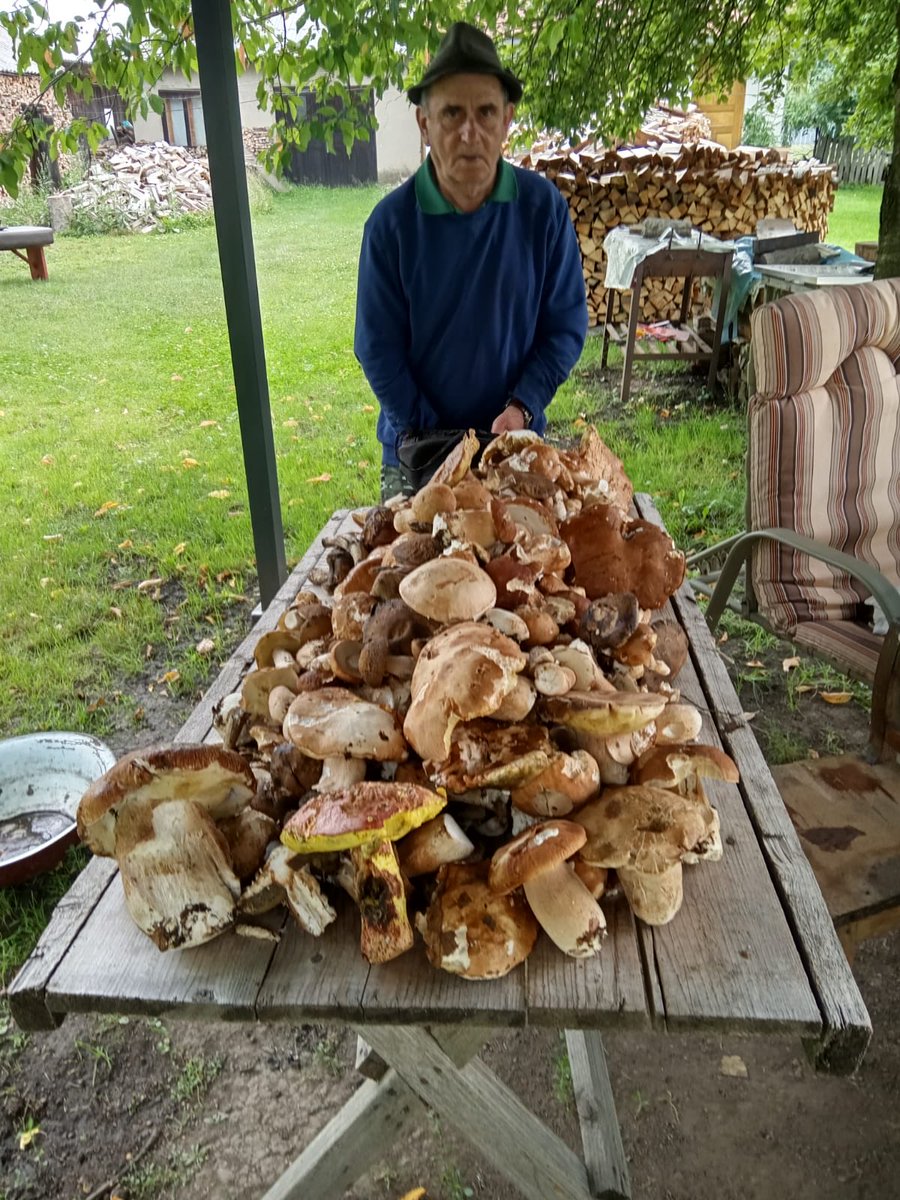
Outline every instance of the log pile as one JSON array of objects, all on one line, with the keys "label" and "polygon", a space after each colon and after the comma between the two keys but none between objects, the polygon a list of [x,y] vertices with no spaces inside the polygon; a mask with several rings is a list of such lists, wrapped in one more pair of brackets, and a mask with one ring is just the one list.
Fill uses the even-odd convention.
[{"label": "log pile", "polygon": [[[828,216],[834,204],[835,184],[833,169],[813,160],[791,165],[783,163],[777,151],[746,147],[729,150],[717,143],[704,140],[689,145],[674,141],[650,141],[645,145],[616,148],[534,150],[520,158],[520,165],[536,170],[555,183],[566,198],[581,246],[591,325],[603,324],[606,304],[604,238],[611,229],[621,224],[636,225],[648,216],[688,221],[692,227],[724,240],[754,232],[758,221],[764,218],[790,218],[798,229],[827,234]],[[648,322],[676,317],[682,285],[678,280],[649,280],[643,296],[642,313]],[[615,321],[627,316],[627,294],[622,293],[613,309]]]},{"label": "log pile", "polygon": [[120,146],[99,155],[88,171],[83,181],[61,194],[70,200],[73,209],[95,208],[99,205],[110,206],[121,212],[127,228],[147,233],[159,227],[161,218],[211,210],[212,199],[207,158],[194,156],[189,149],[162,142]]},{"label": "log pile", "polygon": [[686,110],[677,109],[664,106],[655,107],[649,110],[634,140],[637,145],[644,145],[665,142],[691,143],[712,138],[712,128],[708,117],[693,105]]}]

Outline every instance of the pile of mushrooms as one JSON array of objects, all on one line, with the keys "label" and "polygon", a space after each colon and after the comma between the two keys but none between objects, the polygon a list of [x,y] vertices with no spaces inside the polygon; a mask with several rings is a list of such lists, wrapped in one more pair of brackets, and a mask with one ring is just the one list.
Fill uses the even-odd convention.
[{"label": "pile of mushrooms", "polygon": [[222,746],[175,746],[128,756],[88,790],[79,810],[79,832],[92,851],[117,857],[131,916],[161,949],[197,945],[231,927],[251,936],[278,936],[266,914],[284,904],[305,931],[318,937],[335,918],[338,890],[349,893],[361,914],[361,951],[370,962],[386,962],[411,949],[418,929],[432,965],[473,980],[500,977],[528,957],[542,928],[563,953],[577,958],[598,954],[606,931],[601,901],[618,886],[639,919],[654,925],[671,921],[683,901],[682,866],[722,857],[720,821],[703,788],[704,778],[738,781],[734,763],[716,747],[699,745],[701,714],[681,700],[675,680],[688,652],[684,634],[657,612],[683,581],[684,559],[664,530],[628,515],[633,491],[621,464],[590,428],[577,449],[559,450],[528,431],[501,434],[486,448],[477,467],[478,438],[465,436],[424,489],[357,515],[358,532],[328,542],[327,565],[255,647],[255,667],[214,712]]}]

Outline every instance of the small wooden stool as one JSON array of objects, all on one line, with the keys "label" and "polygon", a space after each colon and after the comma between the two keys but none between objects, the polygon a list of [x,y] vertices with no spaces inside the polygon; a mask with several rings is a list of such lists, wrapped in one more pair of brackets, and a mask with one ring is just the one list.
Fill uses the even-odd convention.
[{"label": "small wooden stool", "polygon": [[53,243],[54,239],[53,229],[46,227],[18,226],[4,227],[0,226],[0,250],[7,250],[28,263],[32,280],[48,280],[49,277],[44,247]]}]

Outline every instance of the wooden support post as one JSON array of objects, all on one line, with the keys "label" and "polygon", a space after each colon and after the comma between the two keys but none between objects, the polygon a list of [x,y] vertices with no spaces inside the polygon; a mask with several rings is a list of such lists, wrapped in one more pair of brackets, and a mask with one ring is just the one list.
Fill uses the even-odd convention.
[{"label": "wooden support post", "polygon": [[574,1095],[580,1122],[586,1169],[593,1193],[604,1200],[628,1200],[631,1194],[628,1170],[601,1038],[596,1031],[569,1031],[565,1033],[572,1076]]},{"label": "wooden support post", "polygon": [[45,281],[49,279],[48,271],[45,253],[43,246],[32,246],[26,248],[26,254],[31,273],[32,280],[38,280]]},{"label": "wooden support post", "polygon": [[641,289],[644,275],[643,268],[643,262],[636,268],[631,291],[631,301],[620,395],[622,403],[626,403],[629,398],[632,372],[635,353],[635,345],[640,312]]}]

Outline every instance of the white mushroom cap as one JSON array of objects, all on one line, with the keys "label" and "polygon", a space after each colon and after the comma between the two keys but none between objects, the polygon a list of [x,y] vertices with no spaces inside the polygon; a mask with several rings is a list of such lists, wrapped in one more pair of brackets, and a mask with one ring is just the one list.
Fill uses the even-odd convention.
[{"label": "white mushroom cap", "polygon": [[476,563],[460,558],[441,557],[430,560],[413,570],[400,581],[400,596],[409,607],[424,617],[444,624],[476,620],[496,604],[497,594],[493,581]]},{"label": "white mushroom cap", "polygon": [[348,757],[400,762],[407,757],[407,746],[393,716],[382,708],[358,697],[345,688],[327,687],[300,693],[291,705],[284,722],[284,736],[310,757],[321,759]]}]

